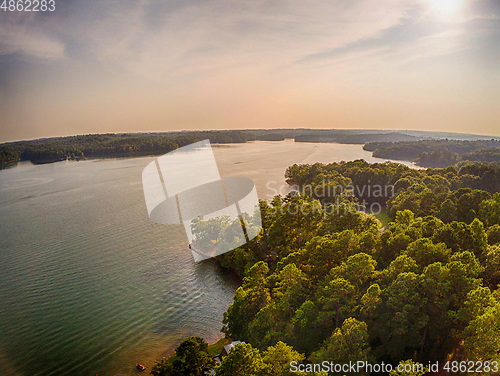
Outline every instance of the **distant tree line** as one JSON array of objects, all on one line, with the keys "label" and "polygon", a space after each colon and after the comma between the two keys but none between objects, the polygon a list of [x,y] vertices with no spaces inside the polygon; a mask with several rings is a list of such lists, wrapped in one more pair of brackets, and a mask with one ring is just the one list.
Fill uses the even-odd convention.
[{"label": "distant tree line", "polygon": [[240,143],[255,140],[255,136],[237,131],[201,131],[199,132],[153,133],[137,134],[94,134],[7,143],[0,145],[0,164],[12,163],[19,161],[30,161],[36,164],[56,162],[65,159],[102,158],[113,157],[123,157],[147,155],[163,154],[183,146],[209,138],[212,143]]},{"label": "distant tree line", "polygon": [[374,142],[365,144],[364,150],[372,151],[374,157],[400,160],[414,161],[420,166],[425,167],[444,168],[464,161],[489,162],[500,162],[500,140],[491,139],[491,140],[468,141],[450,140],[427,140],[408,142]]},{"label": "distant tree line", "polygon": [[385,207],[387,202],[394,194],[395,185],[401,177],[410,175],[419,174],[418,170],[413,169],[398,163],[369,164],[363,160],[325,164],[318,163],[310,165],[306,164],[300,165],[295,164],[287,168],[285,177],[288,184],[298,186],[299,190],[314,199],[318,199],[323,203],[333,203],[340,198],[350,197],[351,201],[364,201],[369,204],[376,202]]},{"label": "distant tree line", "polygon": [[[369,203],[377,202],[384,207],[388,204],[390,209],[397,204],[396,196],[401,196],[397,200],[401,199],[411,192],[423,192],[425,188],[437,205],[443,197],[439,195],[444,192],[455,192],[467,190],[482,191],[486,194],[492,194],[500,190],[500,166],[493,164],[475,163],[471,162],[465,163],[458,167],[451,166],[444,169],[413,169],[398,163],[387,162],[370,164],[361,159],[355,161],[326,164],[317,163],[310,165],[292,165],[286,170],[285,175],[286,180],[289,184],[298,186],[300,191],[304,192],[314,199],[319,199],[322,203],[333,202],[341,192],[348,193],[351,200],[365,201]],[[404,208],[416,211],[416,206],[419,201],[412,197],[407,199],[413,206]],[[428,214],[437,215],[439,211],[435,210]],[[385,188],[378,191],[379,186]],[[395,210],[402,210],[398,206]],[[421,214],[417,209],[416,213]]]},{"label": "distant tree line", "polygon": [[349,131],[345,130],[338,130],[318,131],[320,130],[306,134],[298,135],[294,138],[296,142],[309,142],[330,143],[353,144],[362,144],[379,141],[389,142],[410,141],[419,139],[419,137],[404,134],[396,132],[386,133],[375,133],[377,134],[364,133],[353,130]]},{"label": "distant tree line", "polygon": [[285,137],[283,134],[275,133],[266,133],[258,136],[257,137],[258,140],[265,141],[282,141],[286,138]]}]

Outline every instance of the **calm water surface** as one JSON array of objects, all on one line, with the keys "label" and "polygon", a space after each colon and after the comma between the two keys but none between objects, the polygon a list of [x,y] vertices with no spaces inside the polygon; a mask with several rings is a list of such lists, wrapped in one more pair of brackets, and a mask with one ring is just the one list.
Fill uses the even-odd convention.
[{"label": "calm water surface", "polygon": [[[167,354],[187,335],[200,335],[210,342],[219,338],[223,313],[231,302],[239,282],[222,271],[212,259],[195,265],[187,248],[187,239],[182,227],[158,225],[148,219],[142,190],[141,171],[153,157],[132,159],[93,160],[78,162],[63,162],[37,166],[22,162],[13,168],[0,171],[0,262],[3,267],[0,277],[0,358],[3,375],[21,376],[50,375],[135,375],[134,363],[141,362],[150,368],[154,358]],[[254,179],[260,198],[268,199],[284,184],[284,171],[290,164],[362,159],[372,162],[381,162],[357,145],[299,143],[285,142],[258,142],[213,147],[221,176],[240,176]]]}]

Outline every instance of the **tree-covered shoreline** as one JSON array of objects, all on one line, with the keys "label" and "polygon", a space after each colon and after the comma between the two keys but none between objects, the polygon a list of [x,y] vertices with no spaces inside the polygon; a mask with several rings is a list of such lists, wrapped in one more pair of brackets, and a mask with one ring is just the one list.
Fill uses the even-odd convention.
[{"label": "tree-covered shoreline", "polygon": [[496,162],[500,162],[500,140],[493,139],[489,140],[463,141],[465,140],[425,140],[406,142],[369,142],[364,145],[364,150],[373,152],[373,156],[377,158],[385,158],[389,159],[413,161],[418,165],[422,167],[443,168],[465,162],[481,162],[485,163]]},{"label": "tree-covered shoreline", "polygon": [[[327,361],[340,364],[358,361],[396,365],[408,360],[425,364],[438,361],[444,367],[447,361],[500,362],[500,168],[484,164],[469,164],[460,168],[416,170],[395,163],[369,164],[363,161],[290,166],[285,175],[290,183],[324,188],[324,183],[340,185],[393,184],[396,194],[376,199],[384,201],[392,220],[385,230],[371,214],[345,209],[362,198],[342,193],[338,201],[324,195],[320,189],[275,198],[270,202],[260,201],[263,229],[259,236],[244,246],[218,257],[221,265],[238,273],[243,281],[224,317],[223,332],[229,337],[246,342],[230,359],[230,364],[215,369],[218,375],[227,375],[226,369],[232,369],[231,375],[292,375],[288,363],[293,359],[299,363],[312,364]],[[272,366],[261,356],[273,346],[279,346],[281,352],[292,356],[281,356],[281,367]],[[326,212],[332,206],[341,209]]]},{"label": "tree-covered shoreline", "polygon": [[151,133],[135,134],[94,134],[15,142],[0,145],[0,164],[14,163],[18,161],[30,161],[35,164],[51,163],[67,159],[102,158],[129,157],[163,154],[192,143],[208,139],[213,143],[240,143],[255,140],[255,136],[237,131],[194,131],[191,132]]},{"label": "tree-covered shoreline", "polygon": [[457,137],[461,135],[442,133],[369,130],[331,129],[300,129],[255,129],[208,131],[192,131],[149,133],[97,134],[47,138],[35,140],[13,142],[0,144],[0,165],[25,161],[30,161],[36,164],[55,162],[66,159],[101,158],[128,157],[163,154],[190,143],[208,139],[213,143],[242,143],[255,140],[264,141],[282,141],[286,139],[292,139],[299,142],[354,144],[364,144],[364,149],[372,152],[375,157],[390,159],[414,161],[424,167],[445,167],[465,161],[500,162],[500,141],[477,139],[481,136],[463,135],[471,140],[428,139],[432,137]]}]

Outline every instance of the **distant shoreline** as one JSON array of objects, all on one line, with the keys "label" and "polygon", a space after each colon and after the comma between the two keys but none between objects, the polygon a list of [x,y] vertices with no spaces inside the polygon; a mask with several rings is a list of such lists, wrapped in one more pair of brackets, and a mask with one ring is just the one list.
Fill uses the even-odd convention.
[{"label": "distant shoreline", "polygon": [[[150,157],[157,157],[162,155],[165,153],[155,153],[151,154],[137,154],[113,156],[104,156],[86,157],[82,159],[74,159],[66,158],[43,163],[34,163],[28,160],[22,160],[1,164],[0,165],[0,170],[14,168],[20,163],[29,163],[32,165],[43,165],[62,162],[77,162],[105,160],[120,160]],[[401,163],[413,168],[420,169],[425,168],[411,161],[402,159],[391,158],[375,157],[378,159],[385,160],[396,163]],[[314,142],[298,142],[301,144],[326,144],[353,145],[361,147],[364,145],[356,144],[342,144],[334,142],[320,142],[322,143]],[[229,147],[244,144],[242,143],[213,143],[211,147]],[[277,144],[291,139],[286,139],[283,141],[274,141],[258,140],[245,142],[245,143],[268,142]],[[370,162],[374,164],[378,162]],[[383,163],[382,161],[377,163]]]},{"label": "distant shoreline", "polygon": [[[9,142],[0,144],[0,166],[15,163],[19,161],[30,161],[35,164],[44,164],[58,162],[66,159],[77,160],[92,158],[123,158],[162,155],[183,146],[206,139],[215,144],[245,143],[249,141],[282,141],[286,139],[292,139],[298,142],[352,144],[364,145],[368,144],[385,146],[402,143],[411,143],[441,139],[443,142],[453,140],[474,142],[483,141],[494,141],[492,137],[436,132],[371,130],[328,129],[260,129],[253,130],[240,130],[208,131],[190,131],[155,133],[95,134],[49,138],[26,141]],[[409,161],[415,159],[400,155],[397,159]],[[381,153],[377,149],[368,151]]]}]

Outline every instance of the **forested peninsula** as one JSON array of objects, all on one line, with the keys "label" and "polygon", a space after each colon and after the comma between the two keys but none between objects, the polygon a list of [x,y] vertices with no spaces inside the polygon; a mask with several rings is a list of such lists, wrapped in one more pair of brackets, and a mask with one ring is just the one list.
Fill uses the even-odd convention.
[{"label": "forested peninsula", "polygon": [[[326,361],[337,364],[361,361],[373,364],[389,364],[394,368],[401,362],[408,364],[439,364],[439,372],[457,375],[468,374],[457,369],[459,364],[487,365],[482,374],[493,375],[495,366],[500,367],[500,194],[500,168],[482,163],[439,169],[416,170],[396,163],[369,164],[359,160],[351,162],[290,166],[286,172],[287,181],[299,187],[300,193],[294,192],[285,197],[276,196],[271,202],[260,201],[263,229],[257,237],[245,245],[217,258],[221,265],[238,273],[244,279],[225,315],[223,331],[227,337],[242,341],[215,369],[216,375],[313,375],[313,372],[291,373],[290,363],[310,365]],[[188,359],[183,355],[185,348],[194,339],[187,339],[171,362],[160,358],[150,373],[157,376],[178,375],[179,369],[190,369],[201,358],[195,350]],[[358,209],[361,201],[368,207],[377,202],[389,213],[391,220],[385,227],[371,214]],[[426,372],[394,372],[390,375],[422,375]],[[318,373],[314,375],[344,375],[345,372]],[[379,191],[375,186],[394,188]],[[369,375],[368,371],[361,370],[357,375]]]},{"label": "forested peninsula", "polygon": [[445,140],[425,140],[406,142],[372,142],[364,144],[364,150],[372,151],[374,157],[381,158],[413,161],[420,166],[425,167],[443,168],[454,165],[458,163],[466,161],[483,162],[487,163],[492,162],[500,162],[500,140],[495,139],[470,141],[464,140]]},{"label": "forested peninsula", "polygon": [[14,142],[0,145],[0,164],[13,163],[19,161],[30,161],[37,164],[56,162],[66,159],[101,158],[120,157],[128,157],[163,154],[183,146],[209,138],[212,143],[240,143],[255,140],[255,136],[237,131],[201,131],[199,132],[146,133],[120,134],[94,134]]}]

